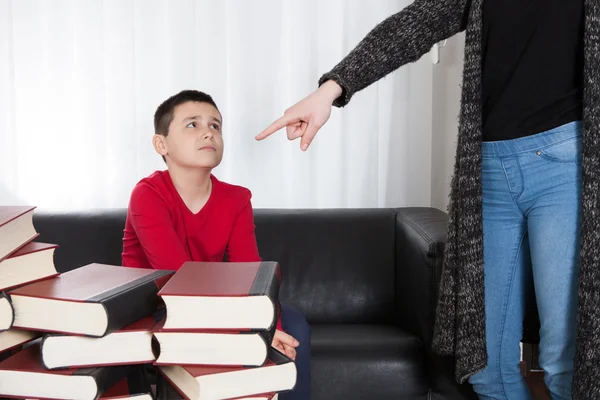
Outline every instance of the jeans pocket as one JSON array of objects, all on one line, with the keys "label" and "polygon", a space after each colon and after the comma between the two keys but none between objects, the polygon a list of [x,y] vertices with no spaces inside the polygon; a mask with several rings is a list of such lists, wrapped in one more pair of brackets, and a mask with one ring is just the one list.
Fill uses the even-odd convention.
[{"label": "jeans pocket", "polygon": [[549,161],[561,163],[581,163],[582,157],[582,140],[580,135],[554,144],[552,144],[538,150],[536,154]]}]

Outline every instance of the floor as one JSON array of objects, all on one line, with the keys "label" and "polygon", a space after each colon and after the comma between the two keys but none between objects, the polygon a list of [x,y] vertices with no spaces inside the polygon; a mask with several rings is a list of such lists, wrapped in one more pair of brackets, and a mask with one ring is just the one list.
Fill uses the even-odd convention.
[{"label": "floor", "polygon": [[551,400],[551,398],[544,383],[543,378],[543,372],[539,372],[530,372],[526,378],[529,388],[534,400]]}]

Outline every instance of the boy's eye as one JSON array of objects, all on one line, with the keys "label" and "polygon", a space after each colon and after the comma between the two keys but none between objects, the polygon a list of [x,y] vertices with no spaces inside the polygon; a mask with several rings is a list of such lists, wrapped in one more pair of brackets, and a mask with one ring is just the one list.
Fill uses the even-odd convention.
[{"label": "boy's eye", "polygon": [[214,129],[219,130],[220,128],[219,124],[214,123],[210,125],[212,126],[211,127]]},{"label": "boy's eye", "polygon": [[191,122],[185,127],[190,128],[195,128],[197,126],[196,122]]}]

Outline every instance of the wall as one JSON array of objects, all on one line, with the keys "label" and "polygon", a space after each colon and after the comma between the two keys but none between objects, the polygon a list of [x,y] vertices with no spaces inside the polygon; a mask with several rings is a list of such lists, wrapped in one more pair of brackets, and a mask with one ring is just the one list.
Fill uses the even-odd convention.
[{"label": "wall", "polygon": [[450,182],[454,164],[460,102],[460,89],[462,77],[464,42],[464,32],[448,40],[446,46],[440,49],[441,62],[433,67],[432,146],[432,169],[431,192],[431,206],[446,211],[450,186]]}]

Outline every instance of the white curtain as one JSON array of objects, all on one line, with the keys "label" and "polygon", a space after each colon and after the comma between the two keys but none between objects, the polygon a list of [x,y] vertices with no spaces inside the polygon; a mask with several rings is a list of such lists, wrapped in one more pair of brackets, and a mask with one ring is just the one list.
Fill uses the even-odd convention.
[{"label": "white curtain", "polygon": [[431,201],[432,66],[427,58],[403,68],[356,95],[348,107],[335,110],[307,153],[300,152],[298,142],[289,142],[282,131],[264,142],[255,142],[254,136],[282,114],[284,110],[316,88],[318,78],[344,57],[376,24],[409,4],[408,0],[7,0],[0,1],[0,204],[26,204],[56,208],[126,207],[131,190],[138,180],[165,166],[151,146],[153,113],[160,102],[180,90],[192,88],[212,94],[224,117],[225,158],[214,174],[222,180],[252,189],[254,207],[287,208],[374,207],[417,205],[428,206]]}]

